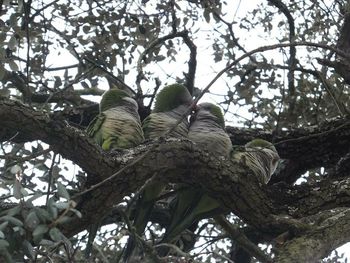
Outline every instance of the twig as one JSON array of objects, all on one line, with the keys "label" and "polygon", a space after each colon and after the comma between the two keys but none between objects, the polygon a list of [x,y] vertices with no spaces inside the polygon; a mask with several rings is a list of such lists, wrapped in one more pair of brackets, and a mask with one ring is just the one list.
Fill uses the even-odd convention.
[{"label": "twig", "polygon": [[128,89],[133,95],[135,95],[135,91],[129,86],[122,81],[121,79],[114,75],[99,64],[93,60],[87,57],[84,57],[85,60],[94,66],[98,68],[103,71],[106,75],[108,82],[113,81],[111,82],[115,81],[119,83],[124,87]]},{"label": "twig", "polygon": [[317,73],[319,79],[320,79],[324,86],[327,92],[332,99],[340,115],[340,116],[344,117],[346,114],[346,109],[343,104],[339,101],[337,99],[334,94],[334,93],[331,88],[329,83],[324,77],[321,73],[319,73],[313,63],[310,64],[314,67],[316,73]]},{"label": "twig", "polygon": [[253,256],[258,260],[264,263],[271,263],[273,262],[271,258],[262,252],[260,248],[249,240],[244,234],[244,233],[240,231],[238,227],[236,227],[229,222],[224,216],[221,215],[219,216],[214,217],[215,221],[228,233],[234,242],[238,243],[244,250]]},{"label": "twig", "polygon": [[130,233],[133,237],[136,241],[136,239],[141,242],[143,247],[145,248],[144,250],[151,258],[153,263],[161,263],[161,260],[158,255],[154,247],[150,245],[141,237],[136,233],[136,229],[132,226],[132,224],[127,216],[124,211],[120,210],[118,210],[118,211],[123,219],[123,220],[127,225],[128,229]]},{"label": "twig", "polygon": [[[156,178],[159,173],[155,173],[152,177],[147,180],[146,181],[138,190],[128,203],[128,206],[127,211],[129,211],[129,210],[134,202],[135,202],[140,195],[146,187],[147,187],[152,183],[158,178]],[[149,200],[152,201],[154,200]]]},{"label": "twig", "polygon": [[52,173],[53,167],[55,163],[56,154],[55,151],[52,159],[52,161],[48,174],[48,187],[46,197],[46,207],[48,204],[50,194],[50,190],[52,182]]},{"label": "twig", "polygon": [[51,151],[51,150],[49,147],[48,149],[37,152],[30,155],[22,158],[20,157],[14,156],[0,155],[0,159],[6,159],[15,160],[12,162],[8,163],[8,166],[12,166],[16,164],[25,162],[31,160],[47,153]]},{"label": "twig", "polygon": [[52,228],[59,224],[61,219],[64,218],[64,217],[70,210],[76,206],[76,203],[74,201],[70,200],[69,202],[68,200],[68,206],[64,211],[64,212],[59,215],[60,216],[47,227]]},{"label": "twig", "polygon": [[[296,47],[294,46],[290,46],[290,56],[288,64],[289,64],[288,81],[289,92],[292,97],[293,100],[291,104],[291,113],[295,112],[294,111],[296,99],[295,94],[294,73],[296,65]],[[288,8],[282,1],[278,0],[268,0],[268,3],[269,2],[279,9],[286,17],[288,22],[289,28],[289,42],[292,42],[291,43],[295,41],[295,28],[294,19],[291,14]]]},{"label": "twig", "polygon": [[[190,39],[189,39],[187,30],[183,31],[177,32],[173,32],[163,37],[158,38],[152,42],[150,44],[142,53],[139,57],[138,61],[137,62],[137,69],[138,73],[136,79],[136,83],[138,91],[138,93],[142,94],[141,84],[140,84],[142,79],[144,79],[142,61],[145,61],[146,59],[147,54],[151,52],[154,48],[168,40],[178,37],[184,38],[183,39],[185,43],[189,48],[191,53],[190,54],[189,66],[188,79],[191,81],[186,84],[193,85],[192,80],[194,83],[194,76],[196,68],[196,47]],[[192,87],[187,87],[190,88]]]}]

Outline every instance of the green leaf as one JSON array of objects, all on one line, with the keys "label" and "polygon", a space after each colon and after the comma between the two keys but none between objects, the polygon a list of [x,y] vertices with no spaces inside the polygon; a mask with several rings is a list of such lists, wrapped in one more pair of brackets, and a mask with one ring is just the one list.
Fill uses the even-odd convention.
[{"label": "green leaf", "polygon": [[52,217],[53,218],[57,218],[58,212],[58,210],[56,206],[55,205],[55,201],[54,203],[53,199],[49,199],[49,200],[48,204],[47,209],[49,213]]},{"label": "green leaf", "polygon": [[56,207],[61,210],[63,210],[69,208],[69,203],[67,202],[58,202],[54,204],[55,206]]},{"label": "green leaf", "polygon": [[204,11],[203,15],[207,23],[211,22],[210,21],[210,9],[209,8],[205,8]]},{"label": "green leaf", "polygon": [[25,220],[25,225],[30,229],[35,229],[40,222],[38,217],[35,212],[36,211],[31,211],[27,216]]},{"label": "green leaf", "polygon": [[16,199],[21,199],[23,197],[22,192],[22,190],[21,192],[22,188],[21,184],[19,180],[15,180],[13,190],[13,194]]},{"label": "green leaf", "polygon": [[9,243],[8,242],[4,240],[0,240],[0,250],[2,250],[6,249],[9,245]]},{"label": "green leaf", "polygon": [[34,230],[32,234],[33,236],[37,236],[45,234],[49,229],[47,225],[41,224],[37,226]]},{"label": "green leaf", "polygon": [[5,237],[4,233],[1,231],[0,232],[0,239],[4,239]]},{"label": "green leaf", "polygon": [[44,239],[42,239],[39,244],[43,246],[53,246],[55,243],[50,240]]},{"label": "green leaf", "polygon": [[64,199],[68,200],[70,199],[70,195],[69,195],[68,191],[67,191],[65,186],[59,182],[57,184],[58,195],[61,197],[66,198]]},{"label": "green leaf", "polygon": [[13,13],[10,17],[9,22],[10,22],[10,26],[13,27],[17,26],[17,15],[18,17],[17,13]]},{"label": "green leaf", "polygon": [[69,222],[71,219],[71,217],[67,216],[62,216],[64,217],[60,217],[58,221],[59,224],[63,224]]},{"label": "green leaf", "polygon": [[35,208],[36,213],[41,222],[52,221],[54,219],[47,210],[40,208]]},{"label": "green leaf", "polygon": [[22,221],[19,220],[11,216],[7,216],[9,215],[0,217],[0,221],[10,222],[12,224],[16,226],[23,226],[23,225]]},{"label": "green leaf", "polygon": [[15,49],[17,45],[17,41],[15,37],[13,36],[11,36],[11,37],[8,44],[9,49],[14,50],[15,50]]},{"label": "green leaf", "polygon": [[2,65],[0,65],[0,80],[3,80],[6,75],[6,71]]},{"label": "green leaf", "polygon": [[6,221],[1,224],[0,225],[0,231],[4,230],[8,225],[8,223],[10,222]]},{"label": "green leaf", "polygon": [[28,196],[29,193],[28,192],[25,188],[21,187],[20,191],[21,191],[22,196],[24,197]]},{"label": "green leaf", "polygon": [[22,170],[20,166],[19,165],[15,165],[10,168],[10,171],[12,174],[16,174],[22,172]]},{"label": "green leaf", "polygon": [[12,71],[19,71],[19,68],[17,64],[12,60],[8,62],[9,66]]},{"label": "green leaf", "polygon": [[21,206],[18,205],[10,209],[3,211],[3,214],[10,216],[14,216],[20,213],[21,211]]},{"label": "green leaf", "polygon": [[52,240],[55,241],[61,241],[62,239],[62,233],[56,228],[52,228],[49,232],[49,234]]},{"label": "green leaf", "polygon": [[69,210],[75,213],[77,217],[81,218],[82,216],[81,212],[73,208]]}]

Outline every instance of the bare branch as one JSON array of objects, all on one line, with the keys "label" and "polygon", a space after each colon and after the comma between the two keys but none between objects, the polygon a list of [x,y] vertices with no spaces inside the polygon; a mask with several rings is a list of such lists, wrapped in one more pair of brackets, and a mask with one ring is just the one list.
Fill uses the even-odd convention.
[{"label": "bare branch", "polygon": [[271,263],[273,262],[271,258],[263,253],[260,248],[250,241],[241,230],[233,225],[223,216],[218,216],[214,218],[217,223],[228,233],[233,241],[237,243],[243,248],[250,254],[260,261],[264,263]]}]

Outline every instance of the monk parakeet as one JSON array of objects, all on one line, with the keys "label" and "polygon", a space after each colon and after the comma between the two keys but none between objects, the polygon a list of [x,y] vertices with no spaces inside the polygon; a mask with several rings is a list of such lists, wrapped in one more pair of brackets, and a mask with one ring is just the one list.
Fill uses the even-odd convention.
[{"label": "monk parakeet", "polygon": [[245,145],[245,152],[237,152],[233,154],[233,158],[234,158],[243,162],[251,169],[258,180],[260,184],[267,184],[269,181],[272,175],[275,171],[277,167],[280,158],[276,149],[273,144],[269,142],[262,139],[254,139]]},{"label": "monk parakeet", "polygon": [[138,106],[135,100],[130,97],[126,92],[117,88],[113,88],[105,92],[102,97],[100,104],[100,113],[92,121],[87,128],[87,132],[90,137],[93,137],[96,142],[105,150],[110,150],[116,148],[129,148],[134,147],[143,142],[144,138],[139,116],[138,113]]},{"label": "monk parakeet", "polygon": [[[223,115],[221,109],[217,106],[211,103],[202,103],[197,106],[196,112],[192,119],[189,131],[189,139],[191,139],[199,149],[206,151],[213,155],[217,156],[228,157],[232,149],[231,139],[225,131],[225,124]],[[217,211],[221,211],[219,203],[214,199],[205,193],[203,189],[189,186],[179,190],[176,198],[175,199],[175,206],[170,225],[167,229],[162,241],[163,242],[171,242],[177,236],[186,229],[191,226],[194,222],[212,215]]]},{"label": "monk parakeet", "polygon": [[[178,84],[173,84],[168,86],[167,86],[157,94],[154,108],[152,112],[143,122],[143,128],[146,139],[154,139],[159,137],[165,134],[169,129],[173,127],[176,123],[188,109],[191,105],[192,101],[192,97],[185,86]],[[188,136],[188,121],[185,117],[180,124],[169,134],[169,137],[179,138]]]},{"label": "monk parakeet", "polygon": [[[143,142],[144,138],[140,120],[138,113],[138,106],[135,100],[130,97],[126,92],[117,88],[113,88],[105,92],[103,95],[99,106],[100,112],[92,121],[87,128],[87,134],[91,137],[106,151],[114,149],[122,148],[122,149],[134,147]],[[86,257],[88,257],[91,251],[93,242],[100,224],[93,224],[90,228],[88,241],[86,251]]]},{"label": "monk parakeet", "polygon": [[[192,97],[188,91],[187,88],[179,84],[174,84],[165,87],[157,94],[153,111],[143,122],[143,128],[146,139],[155,139],[166,134],[170,129],[174,128],[168,136],[177,138],[186,137],[188,136],[188,128],[189,124],[186,116],[175,128],[174,126],[183,116],[191,105],[192,101]],[[138,235],[142,235],[148,222],[155,201],[164,189],[166,184],[159,182],[152,182],[142,191],[138,200],[137,200],[133,224]],[[123,256],[125,262],[130,257],[135,246],[135,240],[131,237],[130,237]]]}]

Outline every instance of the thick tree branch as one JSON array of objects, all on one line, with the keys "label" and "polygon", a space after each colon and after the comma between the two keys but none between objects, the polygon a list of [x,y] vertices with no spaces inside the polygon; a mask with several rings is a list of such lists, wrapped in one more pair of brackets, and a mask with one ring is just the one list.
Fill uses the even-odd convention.
[{"label": "thick tree branch", "polygon": [[[241,181],[238,177],[239,173],[247,175],[245,167],[237,163],[233,165],[226,160],[219,160],[215,157],[193,150],[193,144],[188,141],[170,141],[161,144],[157,147],[138,163],[128,168],[108,183],[101,186],[78,200],[78,207],[84,215],[82,219],[76,219],[65,227],[65,233],[74,234],[82,230],[88,225],[105,215],[113,205],[120,202],[124,196],[130,194],[143,185],[145,181],[160,171],[164,174],[160,180],[176,183],[184,182],[201,186],[217,196],[229,210],[241,210],[236,212],[249,220],[254,225],[263,225],[268,223],[267,219],[273,212],[273,205],[256,183],[253,176],[248,177]],[[52,150],[71,160],[82,167],[90,176],[96,176],[96,182],[108,177],[146,152],[149,147],[143,146],[121,155],[117,152],[114,157],[105,154],[86,137],[84,133],[69,126],[64,122],[50,119],[44,113],[33,110],[22,104],[11,101],[0,101],[0,116],[3,125],[0,130],[0,137],[2,141],[12,138],[13,141],[41,140],[51,145]],[[255,210],[254,216],[249,214],[251,210]],[[173,175],[176,170],[176,176],[168,176]],[[246,195],[240,195],[243,191]]]},{"label": "thick tree branch", "polygon": [[340,179],[328,178],[312,185],[306,184],[291,186],[284,184],[280,184],[272,185],[268,190],[268,195],[274,200],[276,200],[276,204],[281,207],[288,208],[288,214],[294,218],[301,218],[312,215],[320,211],[331,209],[341,206],[348,207],[350,203],[350,194],[348,189],[350,189],[350,174],[348,170],[346,178]]},{"label": "thick tree branch", "polygon": [[[4,100],[0,100],[0,117],[2,124],[0,128],[0,141],[8,140],[20,142],[38,140],[48,143],[53,151],[81,166],[88,176],[98,182],[109,177],[122,168],[128,166],[125,170],[104,184],[75,200],[78,204],[78,210],[83,214],[82,218],[72,217],[70,222],[60,226],[61,230],[69,236],[87,228],[90,224],[100,220],[111,211],[113,206],[121,202],[122,198],[136,191],[150,178],[158,174],[157,180],[174,183],[186,183],[201,187],[221,202],[224,208],[240,217],[248,224],[257,229],[269,239],[292,229],[296,233],[302,233],[308,229],[305,222],[298,222],[295,218],[302,220],[313,212],[317,212],[311,204],[320,192],[326,191],[327,195],[320,206],[326,208],[339,206],[339,200],[335,196],[344,196],[344,206],[348,199],[347,194],[337,185],[348,185],[347,181],[340,184],[322,185],[318,188],[313,186],[308,186],[304,189],[296,187],[294,191],[282,194],[272,187],[260,187],[254,177],[244,165],[233,160],[224,160],[200,151],[196,149],[192,142],[185,140],[170,139],[159,142],[154,142],[121,152],[116,151],[109,154],[105,153],[98,147],[81,131],[69,126],[66,122],[58,119],[50,118],[47,114],[34,110],[27,106],[18,102]],[[317,129],[313,127],[299,131],[294,131],[284,134],[285,138],[276,138],[279,142],[275,144],[282,158],[288,157],[302,162],[299,156],[304,156],[309,166],[321,165],[333,159],[339,158],[350,148],[350,123],[343,119],[327,123]],[[309,196],[298,200],[294,207],[292,203],[302,191],[308,192]],[[294,211],[299,204],[303,205],[310,202],[306,210]],[[143,155],[147,152],[146,156],[138,162],[133,163],[138,157]],[[283,215],[293,215],[290,219],[284,219]],[[268,136],[268,134],[260,131],[262,135]],[[249,135],[241,138],[250,139]],[[237,129],[235,133],[243,132]]]},{"label": "thick tree branch", "polygon": [[315,262],[327,256],[330,252],[346,242],[349,241],[350,235],[350,226],[349,222],[350,218],[350,208],[339,208],[334,210],[325,211],[307,219],[313,226],[312,229],[302,236],[296,237],[284,243],[281,248],[279,248],[276,254],[275,262],[282,263],[307,262]]},{"label": "thick tree branch", "polygon": [[10,139],[15,142],[24,142],[40,140],[52,146],[52,150],[71,160],[82,167],[88,174],[99,174],[96,166],[98,166],[103,170],[109,170],[111,165],[105,162],[111,162],[111,160],[104,160],[104,154],[98,146],[80,130],[74,128],[70,126],[64,121],[57,119],[51,119],[43,112],[37,111],[25,105],[15,101],[4,100],[0,100],[0,117],[1,121],[0,134],[0,141],[5,141]]}]

